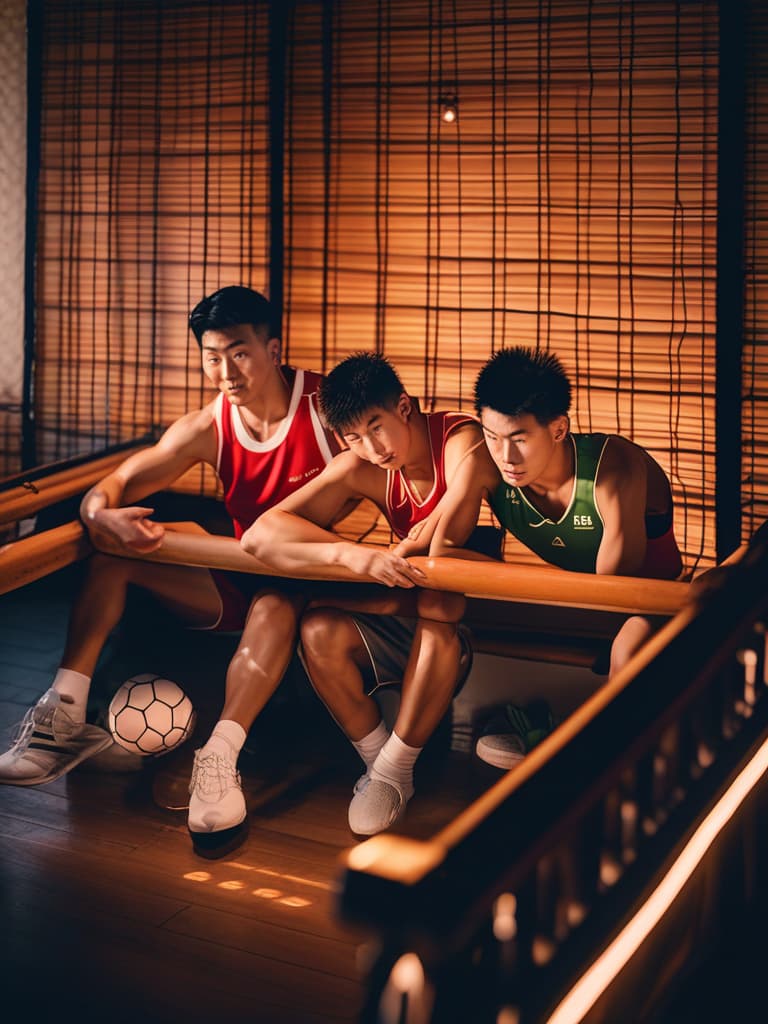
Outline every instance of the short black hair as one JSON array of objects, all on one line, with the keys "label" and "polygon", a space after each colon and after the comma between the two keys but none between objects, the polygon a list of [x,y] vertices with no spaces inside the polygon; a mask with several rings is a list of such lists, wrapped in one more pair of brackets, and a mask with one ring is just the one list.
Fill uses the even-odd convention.
[{"label": "short black hair", "polygon": [[571,385],[558,357],[551,353],[522,346],[500,349],[489,359],[478,375],[474,395],[476,412],[480,414],[485,407],[507,416],[516,417],[525,414],[532,414],[540,424],[545,425],[562,415],[567,415],[571,402]]},{"label": "short black hair", "polygon": [[208,330],[218,330],[247,323],[257,329],[266,328],[268,335],[265,341],[278,336],[278,323],[273,306],[265,296],[254,290],[244,286],[235,285],[224,287],[204,298],[194,307],[189,316],[189,325],[200,347],[202,347],[202,336]]},{"label": "short black hair", "polygon": [[394,408],[405,390],[396,371],[384,356],[373,352],[357,352],[347,357],[334,367],[319,386],[319,399],[321,411],[329,428],[342,433],[373,407]]}]

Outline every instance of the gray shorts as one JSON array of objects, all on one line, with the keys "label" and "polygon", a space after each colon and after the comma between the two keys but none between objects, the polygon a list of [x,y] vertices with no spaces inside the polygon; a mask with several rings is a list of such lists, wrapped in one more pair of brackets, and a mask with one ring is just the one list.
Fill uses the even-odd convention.
[{"label": "gray shorts", "polygon": [[363,674],[366,693],[370,695],[380,687],[401,683],[409,657],[414,638],[418,620],[410,617],[356,613],[350,616],[358,630],[368,653],[370,664]]},{"label": "gray shorts", "polygon": [[[401,684],[404,675],[415,635],[418,619],[409,617],[358,613],[350,615],[360,634],[369,656],[368,670],[362,670],[366,692],[369,696],[381,687]],[[460,624],[458,630],[462,651],[456,688],[457,693],[465,682],[472,664],[472,651],[468,631]]]}]

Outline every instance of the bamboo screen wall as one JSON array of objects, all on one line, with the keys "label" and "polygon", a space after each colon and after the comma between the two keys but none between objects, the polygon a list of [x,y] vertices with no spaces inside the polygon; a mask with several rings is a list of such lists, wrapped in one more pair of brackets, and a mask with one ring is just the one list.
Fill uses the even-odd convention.
[{"label": "bamboo screen wall", "polygon": [[[576,429],[624,433],[649,449],[670,472],[681,509],[678,522],[690,563],[713,550],[713,521],[701,511],[713,506],[717,104],[717,13],[715,4],[599,3],[473,3],[456,0],[393,0],[386,4],[335,4],[324,27],[320,5],[309,7],[294,21],[289,71],[290,132],[287,165],[292,214],[286,259],[287,323],[293,352],[307,360],[321,348],[329,364],[355,347],[378,347],[392,357],[408,387],[431,405],[471,404],[471,388],[478,369],[494,348],[518,342],[552,349],[563,357],[576,383],[573,421]],[[457,95],[459,119],[447,125],[439,117],[440,98]]]},{"label": "bamboo screen wall", "polygon": [[749,536],[768,516],[768,295],[765,290],[768,280],[768,194],[765,187],[768,180],[768,5],[756,3],[751,7],[747,36],[748,43],[746,188],[745,295],[742,421],[743,427],[742,496],[744,533]]},{"label": "bamboo screen wall", "polygon": [[267,284],[267,106],[268,6],[251,2],[220,4],[143,0],[120,3],[86,0],[75,3],[47,3],[44,16],[42,159],[40,183],[37,304],[38,316],[36,394],[39,461],[44,461],[130,439],[169,422],[205,401],[197,346],[185,327],[193,303],[222,284],[238,281],[263,290]]},{"label": "bamboo screen wall", "polygon": [[21,430],[23,381],[25,200],[26,176],[26,61],[25,57],[26,7],[24,0],[5,0],[0,12],[0,222],[3,232],[3,244],[0,248],[0,301],[3,311],[3,341],[0,347],[0,476],[19,472],[21,468]]},{"label": "bamboo screen wall", "polygon": [[[352,349],[378,346],[394,360],[407,386],[429,406],[470,406],[473,376],[494,348],[521,341],[560,353],[575,380],[574,428],[622,432],[650,449],[672,475],[688,567],[714,559],[714,385],[718,4],[711,2],[396,0],[367,2],[274,4],[287,13],[284,262],[271,272],[284,275],[284,340],[291,361],[324,369]],[[46,4],[37,312],[37,423],[40,461],[135,436],[201,403],[197,349],[189,346],[186,311],[203,294],[226,282],[268,287],[268,4],[75,0]],[[459,120],[447,125],[437,117],[441,97],[456,94]]]}]

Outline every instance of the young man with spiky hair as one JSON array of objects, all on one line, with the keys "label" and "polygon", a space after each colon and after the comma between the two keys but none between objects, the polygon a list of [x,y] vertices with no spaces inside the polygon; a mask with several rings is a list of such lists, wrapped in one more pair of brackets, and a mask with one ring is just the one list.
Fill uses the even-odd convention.
[{"label": "young man with spiky hair", "polygon": [[[363,352],[350,356],[335,367],[320,386],[320,406],[327,425],[341,436],[349,449],[338,455],[320,475],[257,520],[242,538],[244,548],[278,571],[296,573],[325,565],[344,566],[360,576],[396,588],[379,609],[393,614],[367,614],[355,607],[354,595],[345,607],[312,607],[302,618],[301,639],[304,662],[316,691],[362,758],[366,771],[356,784],[349,810],[349,826],[357,835],[370,835],[388,828],[400,817],[414,792],[413,771],[416,759],[450,704],[460,674],[462,643],[457,624],[464,607],[463,597],[417,589],[424,576],[408,562],[407,555],[427,550],[441,511],[441,500],[464,455],[482,440],[477,422],[466,414],[446,412],[424,413],[406,392],[394,368],[380,355]],[[346,502],[367,498],[381,510],[400,542],[391,550],[347,542],[328,529]],[[401,681],[401,701],[392,733],[388,733],[372,694],[380,685]]]},{"label": "young man with spiky hair", "polygon": [[[35,785],[51,781],[113,743],[107,731],[86,723],[86,706],[92,676],[103,645],[122,616],[129,585],[146,590],[192,628],[243,631],[239,646],[227,670],[225,704],[212,736],[197,754],[191,783],[188,824],[193,838],[216,832],[224,845],[247,818],[236,763],[249,728],[279,683],[294,648],[301,588],[259,576],[122,558],[96,552],[89,560],[88,574],[72,610],[63,660],[50,689],[28,713],[15,743],[0,758],[0,783]],[[154,509],[137,503],[148,495],[165,489],[197,463],[208,463],[217,473],[224,488],[224,503],[238,537],[266,510],[321,471],[340,448],[334,436],[321,425],[315,401],[321,376],[282,364],[273,310],[266,297],[246,287],[230,285],[199,301],[188,320],[201,352],[203,374],[219,394],[202,409],[188,413],[172,424],[154,446],[134,454],[85,494],[79,511],[96,547],[128,554],[155,550],[164,538],[164,527],[152,518]]]},{"label": "young man with spiky hair", "polygon": [[[577,572],[675,579],[683,566],[673,530],[673,504],[670,483],[658,463],[642,448],[622,436],[601,433],[577,434],[570,431],[571,384],[557,356],[523,347],[499,350],[482,368],[475,385],[475,407],[481,421],[485,441],[464,462],[451,485],[433,541],[432,553],[476,556],[461,550],[476,520],[485,497],[501,524],[547,563]],[[611,646],[611,672],[615,672],[648,637],[655,624],[637,615],[627,620]],[[495,735],[480,738],[477,754],[499,767],[510,767],[523,755],[513,738]]]}]

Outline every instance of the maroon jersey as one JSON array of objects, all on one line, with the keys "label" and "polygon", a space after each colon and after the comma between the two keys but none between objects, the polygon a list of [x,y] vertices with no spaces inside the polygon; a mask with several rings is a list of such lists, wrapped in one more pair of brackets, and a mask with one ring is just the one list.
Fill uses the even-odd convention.
[{"label": "maroon jersey", "polygon": [[413,494],[404,475],[401,470],[388,472],[386,499],[386,514],[393,531],[401,538],[406,537],[412,527],[423,520],[431,513],[446,490],[444,459],[444,449],[446,440],[451,433],[459,427],[467,423],[477,423],[473,418],[463,413],[451,412],[426,413],[431,450],[434,481],[431,491],[422,502]]},{"label": "maroon jersey", "polygon": [[[261,442],[253,438],[243,422],[238,408],[230,404],[222,393],[216,399],[215,418],[218,440],[217,470],[223,485],[225,507],[233,521],[236,537],[240,537],[261,514],[295,491],[324,468],[334,455],[327,435],[321,423],[317,409],[317,390],[322,377],[314,372],[295,369],[287,415],[269,440]],[[285,368],[289,378],[291,369]]]}]

